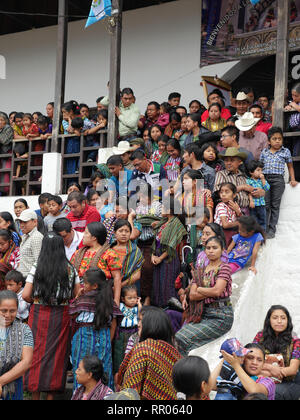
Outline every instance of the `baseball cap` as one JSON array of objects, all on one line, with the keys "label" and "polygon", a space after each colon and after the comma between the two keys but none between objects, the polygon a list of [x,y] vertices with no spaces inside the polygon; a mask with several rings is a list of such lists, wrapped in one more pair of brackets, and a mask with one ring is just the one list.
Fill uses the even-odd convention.
[{"label": "baseball cap", "polygon": [[26,209],[25,211],[24,209],[17,220],[25,222],[32,220],[37,220],[37,215],[35,211],[34,210]]},{"label": "baseball cap", "polygon": [[[245,356],[252,350],[244,348],[238,339],[234,338],[230,338],[230,339],[225,340],[221,346],[220,351],[223,350],[229,354],[233,355],[231,354],[235,353],[237,356],[241,357]],[[220,358],[224,357],[221,354]]]}]

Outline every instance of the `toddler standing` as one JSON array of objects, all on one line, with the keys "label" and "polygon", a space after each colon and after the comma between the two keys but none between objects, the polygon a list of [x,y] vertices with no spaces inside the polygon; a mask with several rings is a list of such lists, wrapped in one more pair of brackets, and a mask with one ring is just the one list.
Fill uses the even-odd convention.
[{"label": "toddler standing", "polygon": [[137,332],[138,326],[138,314],[140,302],[137,292],[137,287],[132,284],[123,287],[121,291],[121,297],[120,310],[124,316],[119,326],[117,331],[116,336],[114,343],[113,364],[115,373],[118,372],[120,366],[123,360],[129,337],[133,334]]},{"label": "toddler standing", "polygon": [[[263,166],[264,166],[262,162],[253,160],[248,165],[248,170],[251,176],[252,177],[247,179],[247,184],[255,188],[259,188],[269,192],[270,186],[268,182],[267,182],[263,173]],[[250,215],[254,217],[264,230],[266,230],[266,214],[265,199],[263,196],[258,198],[253,198],[251,194],[249,194],[250,204]]]}]

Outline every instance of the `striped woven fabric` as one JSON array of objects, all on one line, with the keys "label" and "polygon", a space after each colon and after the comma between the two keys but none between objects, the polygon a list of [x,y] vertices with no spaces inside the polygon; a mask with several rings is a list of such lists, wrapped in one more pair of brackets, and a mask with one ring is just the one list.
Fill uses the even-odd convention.
[{"label": "striped woven fabric", "polygon": [[136,389],[139,394],[141,399],[152,400],[176,400],[176,392],[173,386],[172,379],[172,370],[174,365],[181,357],[178,351],[171,345],[161,340],[147,339],[134,347],[125,357],[119,371],[119,382],[121,389],[130,388]]}]

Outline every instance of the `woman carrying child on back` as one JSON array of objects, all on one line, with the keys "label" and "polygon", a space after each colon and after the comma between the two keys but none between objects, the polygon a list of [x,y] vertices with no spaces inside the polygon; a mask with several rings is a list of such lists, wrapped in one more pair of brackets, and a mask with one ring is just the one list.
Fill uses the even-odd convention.
[{"label": "woman carrying child on back", "polygon": [[237,189],[235,185],[229,182],[225,182],[220,185],[219,195],[221,200],[221,202],[216,206],[214,218],[214,222],[220,224],[223,228],[226,240],[226,244],[227,246],[231,243],[231,239],[235,232],[238,225],[237,218],[243,215],[239,206],[235,201],[237,193]]}]

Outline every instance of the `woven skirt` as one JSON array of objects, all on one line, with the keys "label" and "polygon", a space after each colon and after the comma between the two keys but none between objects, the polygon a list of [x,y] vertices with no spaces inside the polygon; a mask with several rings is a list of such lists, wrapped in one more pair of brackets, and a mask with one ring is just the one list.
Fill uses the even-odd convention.
[{"label": "woven skirt", "polygon": [[47,306],[36,304],[31,306],[28,322],[33,334],[34,342],[33,361],[30,369],[25,375],[24,388],[31,392],[63,392],[65,388],[67,370],[70,353],[71,336],[69,310],[69,306]]},{"label": "woven skirt", "polygon": [[200,323],[192,323],[186,324],[176,333],[175,338],[177,342],[179,351],[183,356],[187,356],[190,351],[202,346],[220,337],[230,331],[234,318],[232,306],[225,306],[221,308],[217,308],[205,306],[202,319]]},{"label": "woven skirt", "polygon": [[72,348],[71,352],[72,356],[72,363],[74,379],[73,386],[74,391],[77,388],[78,384],[76,380],[76,371],[82,358],[87,355],[96,355],[102,362],[104,371],[108,376],[109,380],[108,385],[111,389],[114,389],[113,373],[112,368],[112,354],[111,345],[110,328],[103,328],[97,331],[92,326],[88,327],[84,326],[79,328],[74,335],[72,341]]}]

